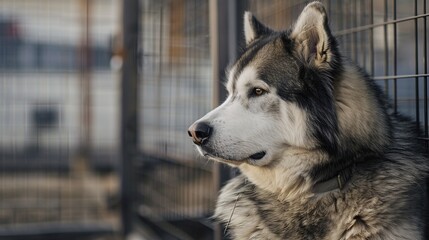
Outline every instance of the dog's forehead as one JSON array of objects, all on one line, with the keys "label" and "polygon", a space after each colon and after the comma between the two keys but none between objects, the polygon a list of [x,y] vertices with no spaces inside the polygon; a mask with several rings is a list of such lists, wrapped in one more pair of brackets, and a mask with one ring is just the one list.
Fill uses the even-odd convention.
[{"label": "dog's forehead", "polygon": [[254,66],[250,65],[249,65],[244,68],[237,74],[235,71],[238,69],[235,67],[231,68],[229,72],[227,87],[227,89],[230,93],[235,92],[238,86],[257,78],[258,77],[257,70]]},{"label": "dog's forehead", "polygon": [[266,54],[268,48],[273,44],[272,41],[261,41],[261,43],[255,45],[248,48],[238,59],[230,68],[228,72],[228,77],[227,88],[229,92],[234,92],[236,89],[238,83],[242,84],[246,82],[258,79],[259,75],[258,71],[260,67],[259,66],[263,63],[266,58],[265,54]]},{"label": "dog's forehead", "polygon": [[238,86],[242,86],[248,83],[255,83],[255,80],[261,80],[271,87],[278,87],[279,84],[284,84],[285,79],[296,81],[295,76],[297,76],[298,68],[297,64],[293,57],[286,51],[281,41],[276,41],[280,38],[271,38],[270,40],[263,41],[259,44],[256,44],[245,51],[242,55],[229,70],[228,75],[227,90],[231,93],[235,92]]}]

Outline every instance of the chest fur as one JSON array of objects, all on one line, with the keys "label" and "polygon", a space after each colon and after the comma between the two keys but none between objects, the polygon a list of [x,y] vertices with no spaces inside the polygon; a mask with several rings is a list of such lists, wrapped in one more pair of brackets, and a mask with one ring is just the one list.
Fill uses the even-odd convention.
[{"label": "chest fur", "polygon": [[228,225],[227,231],[236,239],[324,239],[331,230],[332,222],[327,208],[313,205],[301,204],[292,204],[288,202],[276,200],[276,197],[267,193],[257,193],[253,186],[238,195],[230,196],[224,192],[220,195],[216,212],[216,217],[222,222]]},{"label": "chest fur", "polygon": [[[337,197],[330,196],[322,200],[309,199],[291,202],[285,201],[279,201],[275,195],[262,191],[256,187],[251,185],[249,186],[237,185],[235,189],[230,187],[235,185],[232,184],[224,189],[219,197],[215,215],[218,220],[228,226],[227,232],[235,239],[322,239],[353,239],[353,236],[367,237],[374,234],[380,234],[383,230],[378,218],[377,209],[381,209],[383,204],[375,198],[369,199],[359,199],[360,204],[353,204],[349,201],[345,201],[348,197]],[[238,187],[242,191],[237,191]]]}]

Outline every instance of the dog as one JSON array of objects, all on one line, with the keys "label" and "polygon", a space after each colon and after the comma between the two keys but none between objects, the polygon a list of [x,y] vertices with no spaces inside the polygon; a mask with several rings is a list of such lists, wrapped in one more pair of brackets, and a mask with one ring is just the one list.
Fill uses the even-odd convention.
[{"label": "dog", "polygon": [[422,143],[417,140],[419,131],[413,122],[393,111],[386,97],[373,80],[360,68],[354,65],[340,54],[337,42],[330,29],[325,8],[320,2],[312,2],[305,7],[291,29],[284,31],[275,31],[265,26],[249,12],[244,13],[244,28],[246,47],[235,63],[226,72],[228,97],[222,104],[191,125],[188,131],[199,153],[207,158],[239,169],[240,174],[229,181],[222,189],[216,205],[214,218],[224,225],[227,233],[234,239],[414,239],[423,239],[425,229],[427,158]]}]

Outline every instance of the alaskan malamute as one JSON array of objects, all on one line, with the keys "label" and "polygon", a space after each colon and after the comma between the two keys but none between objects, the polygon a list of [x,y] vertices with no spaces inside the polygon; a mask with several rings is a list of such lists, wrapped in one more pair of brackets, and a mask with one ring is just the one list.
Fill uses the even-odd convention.
[{"label": "alaskan malamute", "polygon": [[225,102],[194,123],[188,131],[202,156],[239,168],[241,175],[232,179],[221,191],[215,212],[215,218],[224,224],[228,233],[235,239],[393,239],[420,239],[424,238],[425,220],[427,159],[417,137],[419,131],[414,124],[392,111],[379,87],[359,68],[346,61],[339,52],[336,40],[329,29],[326,11],[320,2],[313,2],[306,7],[290,30],[280,32],[274,31],[263,25],[248,11],[244,16],[246,50],[227,71],[228,81],[226,85],[229,95]]}]

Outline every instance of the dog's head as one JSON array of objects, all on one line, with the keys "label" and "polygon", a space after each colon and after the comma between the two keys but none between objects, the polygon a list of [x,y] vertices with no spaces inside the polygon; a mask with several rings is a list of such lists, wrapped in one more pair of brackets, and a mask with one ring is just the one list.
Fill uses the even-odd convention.
[{"label": "dog's head", "polygon": [[333,79],[341,71],[337,46],[328,26],[326,13],[321,3],[315,2],[306,7],[291,30],[277,33],[263,25],[248,11],[244,16],[246,50],[230,68],[227,75],[228,81],[226,85],[229,95],[224,103],[194,123],[189,129],[189,133],[201,154],[216,160],[233,164],[247,163],[255,165],[266,165],[283,153],[282,151],[290,147],[307,149],[322,148],[330,153],[336,151],[338,130],[333,97]]},{"label": "dog's head", "polygon": [[[351,149],[361,143],[367,147],[377,146],[379,137],[385,130],[377,119],[383,118],[377,98],[369,89],[368,82],[355,80],[364,77],[359,71],[343,64],[338,49],[336,40],[331,33],[325,9],[320,2],[313,2],[306,6],[291,29],[287,31],[274,31],[263,25],[247,11],[244,16],[244,25],[246,45],[245,51],[228,70],[226,87],[229,94],[225,102],[191,125],[189,133],[201,154],[211,159],[235,165],[266,166],[283,158],[287,152],[321,152],[328,156],[333,156],[343,149]],[[340,145],[347,141],[350,146]],[[385,140],[380,140],[380,145]]]}]

